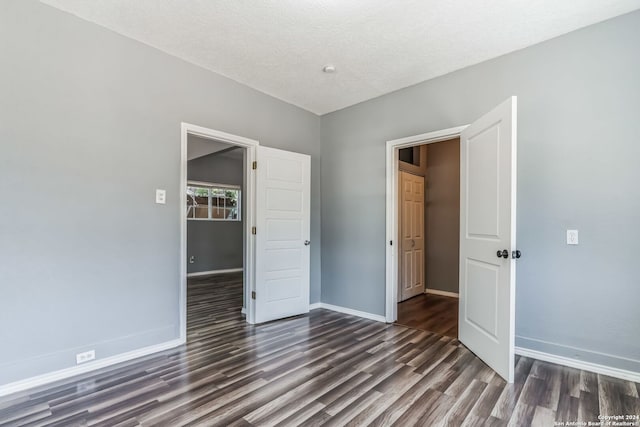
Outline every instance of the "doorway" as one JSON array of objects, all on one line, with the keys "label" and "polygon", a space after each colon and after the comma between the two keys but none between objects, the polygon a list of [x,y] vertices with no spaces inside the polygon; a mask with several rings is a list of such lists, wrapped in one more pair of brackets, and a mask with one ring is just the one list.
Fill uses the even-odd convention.
[{"label": "doorway", "polygon": [[[182,122],[181,138],[180,199],[180,329],[181,342],[185,343],[187,338],[187,277],[189,264],[187,230],[187,213],[194,214],[193,208],[189,210],[187,190],[189,184],[188,171],[189,137],[197,137],[204,140],[203,144],[227,144],[224,150],[232,151],[239,147],[243,150],[243,181],[241,198],[235,197],[238,204],[225,205],[226,201],[222,201],[222,210],[227,215],[236,215],[238,205],[242,213],[242,273],[243,303],[246,322],[253,324],[309,313],[310,273],[310,199],[311,195],[310,176],[311,159],[309,155],[260,146],[258,141]],[[200,194],[213,198],[215,194],[223,194],[234,189],[218,185],[214,182],[202,182],[193,180],[192,187],[200,187]],[[207,213],[214,201],[207,199]],[[205,212],[203,199],[200,205]],[[234,199],[225,196],[221,199]]]},{"label": "doorway", "polygon": [[399,254],[398,205],[398,191],[399,179],[398,162],[400,149],[460,138],[459,291],[458,340],[509,382],[514,381],[515,339],[515,313],[516,259],[522,256],[516,245],[517,133],[517,98],[512,96],[483,115],[469,125],[388,141],[386,149],[386,234],[387,238],[386,265],[386,293],[385,316],[387,323],[394,323],[398,318]]},{"label": "doorway", "polygon": [[[182,122],[181,131],[180,211],[180,321],[181,341],[187,342],[187,325],[188,281],[192,281],[199,292],[218,283],[222,287],[232,307],[239,305],[247,322],[254,323],[254,307],[250,295],[255,289],[255,245],[251,232],[256,217],[255,206],[255,175],[251,172],[257,153],[258,141]],[[209,236],[216,231],[223,234],[225,247],[220,245],[220,238],[206,238],[194,243],[193,237],[201,232]]]},{"label": "doorway", "polygon": [[186,196],[187,246],[187,287],[188,325],[192,326],[197,322],[202,323],[202,313],[204,309],[210,319],[243,320],[246,312],[244,301],[244,225],[246,222],[244,169],[246,148],[194,135],[187,135],[187,177]]},{"label": "doorway", "polygon": [[400,233],[398,241],[399,248],[397,324],[436,333],[454,338],[458,337],[459,236],[460,144],[459,137],[448,140],[399,149],[398,168],[399,173],[398,204],[398,229]]}]

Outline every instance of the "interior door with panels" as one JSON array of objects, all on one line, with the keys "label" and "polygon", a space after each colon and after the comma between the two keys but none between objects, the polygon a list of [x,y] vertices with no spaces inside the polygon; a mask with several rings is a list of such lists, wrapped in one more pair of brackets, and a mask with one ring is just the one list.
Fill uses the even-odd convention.
[{"label": "interior door with panels", "polygon": [[399,268],[400,274],[399,301],[403,301],[414,296],[424,293],[424,279],[425,275],[424,266],[425,262],[424,251],[424,224],[425,182],[424,177],[401,171],[400,176],[400,230],[401,240]]},{"label": "interior door with panels", "polygon": [[505,379],[512,383],[514,371],[516,211],[516,98],[512,97],[470,125],[461,133],[460,256],[460,281],[459,340]]},{"label": "interior door with panels", "polygon": [[256,267],[255,320],[259,323],[309,312],[310,259],[310,156],[266,147],[259,147],[257,154],[257,166],[256,185],[257,189],[256,212]]}]

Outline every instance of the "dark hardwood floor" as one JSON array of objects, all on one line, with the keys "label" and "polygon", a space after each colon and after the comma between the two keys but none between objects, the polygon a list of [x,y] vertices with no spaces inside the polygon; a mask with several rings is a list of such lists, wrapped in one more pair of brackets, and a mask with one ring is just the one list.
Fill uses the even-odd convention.
[{"label": "dark hardwood floor", "polygon": [[458,328],[458,298],[429,294],[422,294],[404,301],[398,304],[398,317],[397,324],[432,332],[454,338],[457,338]]},{"label": "dark hardwood floor", "polygon": [[309,315],[253,326],[246,324],[240,312],[242,294],[238,276],[219,276],[214,279],[200,279],[189,284],[189,343],[181,348],[133,362],[0,399],[0,426],[151,426],[214,425],[227,426],[366,425],[387,426],[484,425],[553,426],[555,421],[597,421],[598,415],[640,414],[639,384],[525,358],[517,358],[516,383],[508,385],[455,339],[424,331],[380,323],[325,310],[314,310]]}]

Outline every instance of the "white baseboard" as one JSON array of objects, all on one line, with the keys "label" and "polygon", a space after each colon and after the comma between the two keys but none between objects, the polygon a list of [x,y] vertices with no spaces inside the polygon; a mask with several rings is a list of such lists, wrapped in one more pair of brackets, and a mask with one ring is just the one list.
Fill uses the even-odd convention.
[{"label": "white baseboard", "polygon": [[317,309],[322,308],[321,305],[323,303],[318,302],[316,303],[314,303],[310,304],[309,309],[309,310],[313,310]]},{"label": "white baseboard", "polygon": [[128,361],[177,347],[185,343],[181,340],[177,339],[171,341],[147,347],[116,355],[84,364],[71,367],[45,374],[10,383],[0,386],[0,397],[69,378],[82,374]]},{"label": "white baseboard", "polygon": [[199,272],[188,273],[187,276],[188,278],[195,277],[213,275],[231,273],[242,272],[244,268],[231,268],[233,269],[228,269],[214,270]]},{"label": "white baseboard", "polygon": [[566,357],[520,347],[515,347],[515,353],[522,356],[582,370],[596,373],[635,382],[640,382],[640,373],[611,367],[603,365],[570,358]]},{"label": "white baseboard", "polygon": [[320,302],[321,303],[315,303],[310,305],[310,310],[321,308],[346,314],[364,318],[380,322],[386,323],[386,319],[385,316],[370,313],[352,309]]},{"label": "white baseboard", "polygon": [[459,293],[452,292],[439,290],[433,289],[428,289],[428,288],[424,290],[426,294],[430,294],[444,296],[455,298],[459,298]]}]

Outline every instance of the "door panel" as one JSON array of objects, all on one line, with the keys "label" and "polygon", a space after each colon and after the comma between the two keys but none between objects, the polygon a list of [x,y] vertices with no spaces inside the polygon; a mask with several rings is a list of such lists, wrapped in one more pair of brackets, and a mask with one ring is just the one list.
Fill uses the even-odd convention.
[{"label": "door panel", "polygon": [[310,156],[264,147],[258,147],[256,223],[256,283],[255,320],[259,323],[309,312],[310,260],[310,246],[304,242],[310,240]]},{"label": "door panel", "polygon": [[468,166],[467,180],[468,186],[467,232],[469,236],[499,238],[498,234],[499,206],[499,188],[500,180],[498,176],[500,153],[498,127],[494,125],[476,135],[472,135],[466,143]]},{"label": "door panel", "polygon": [[401,212],[399,216],[402,220],[400,225],[401,243],[400,249],[402,262],[400,270],[399,302],[424,292],[424,183],[424,177],[418,176],[405,172],[400,172],[401,192],[400,208]]},{"label": "door panel", "polygon": [[[467,260],[467,269],[468,277],[474,278],[472,285],[466,288],[467,294],[466,316],[467,320],[476,326],[479,330],[483,331],[490,337],[497,340],[497,317],[496,302],[498,298],[499,280],[499,267],[494,265],[480,262],[473,260]],[[465,283],[469,285],[469,280]],[[470,305],[469,301],[474,301]]]},{"label": "door panel", "polygon": [[[515,250],[516,180],[516,98],[512,97],[465,129],[461,135],[460,274],[459,340],[506,380],[512,383],[514,372],[515,278],[515,261],[511,257],[511,251]],[[497,256],[497,252],[507,249],[508,259]]]},{"label": "door panel", "polygon": [[403,295],[409,292],[412,286],[413,268],[413,263],[414,257],[412,251],[407,251],[404,255],[405,262],[404,263],[404,278],[407,279],[403,281],[402,291]]},{"label": "door panel", "polygon": [[266,221],[267,226],[266,231],[268,240],[272,242],[298,240],[303,238],[303,220],[297,220],[270,219]]}]

